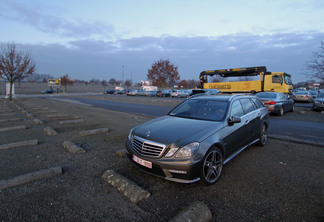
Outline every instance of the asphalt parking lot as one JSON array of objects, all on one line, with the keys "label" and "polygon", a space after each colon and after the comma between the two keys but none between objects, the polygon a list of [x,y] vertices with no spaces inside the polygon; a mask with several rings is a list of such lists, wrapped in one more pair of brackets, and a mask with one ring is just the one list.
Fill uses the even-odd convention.
[{"label": "asphalt parking lot", "polygon": [[[324,217],[324,188],[324,149],[321,147],[270,138],[266,147],[251,146],[225,166],[221,179],[214,186],[205,186],[200,182],[192,184],[178,184],[148,175],[133,168],[121,154],[124,149],[124,142],[130,129],[135,126],[150,119],[151,117],[111,111],[87,106],[81,103],[70,103],[42,98],[23,98],[10,103],[0,100],[0,146],[25,141],[37,140],[37,144],[0,149],[1,166],[0,171],[0,180],[4,181],[41,170],[61,167],[62,173],[27,183],[0,190],[0,221],[170,221],[190,204],[197,201],[205,204],[211,212],[213,221],[323,221]],[[101,178],[106,170],[113,170],[149,192],[151,196],[136,203],[132,202],[116,188]],[[85,152],[73,153],[62,146],[65,141],[71,141]],[[110,130],[85,136],[82,132],[105,128]],[[58,134],[50,135],[43,130],[49,126]],[[309,118],[312,112],[306,112],[302,118]],[[296,113],[294,118],[299,118],[300,114]],[[18,128],[7,131],[11,127]]]}]

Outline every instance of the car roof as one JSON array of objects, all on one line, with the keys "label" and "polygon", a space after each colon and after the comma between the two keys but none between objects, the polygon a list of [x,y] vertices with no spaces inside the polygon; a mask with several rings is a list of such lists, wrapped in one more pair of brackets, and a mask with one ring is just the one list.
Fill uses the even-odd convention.
[{"label": "car roof", "polygon": [[195,99],[202,100],[206,99],[211,100],[226,101],[230,101],[236,98],[256,98],[255,96],[242,94],[236,94],[232,95],[230,94],[226,94],[208,95],[204,94],[199,96],[194,96],[188,99]]}]

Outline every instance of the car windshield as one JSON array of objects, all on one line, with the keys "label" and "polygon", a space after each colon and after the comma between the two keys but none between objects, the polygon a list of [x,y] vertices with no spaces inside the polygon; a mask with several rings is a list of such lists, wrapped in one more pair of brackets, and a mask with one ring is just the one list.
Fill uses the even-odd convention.
[{"label": "car windshield", "polygon": [[192,100],[187,100],[182,103],[171,111],[168,115],[174,116],[193,119],[207,120],[214,121],[220,121],[224,119],[227,110],[228,102],[215,100],[201,99],[190,99]]},{"label": "car windshield", "polygon": [[255,95],[259,98],[264,98],[275,99],[276,98],[276,94],[274,93],[258,93]]},{"label": "car windshield", "polygon": [[298,95],[307,95],[308,93],[308,91],[299,91],[294,94]]},{"label": "car windshield", "polygon": [[324,98],[324,93],[320,93],[318,96],[318,98]]}]

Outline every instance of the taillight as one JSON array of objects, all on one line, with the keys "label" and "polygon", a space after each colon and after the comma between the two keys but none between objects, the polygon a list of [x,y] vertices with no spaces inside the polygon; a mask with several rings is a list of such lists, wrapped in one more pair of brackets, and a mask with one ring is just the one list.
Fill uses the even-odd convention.
[{"label": "taillight", "polygon": [[269,105],[273,105],[277,103],[274,101],[270,101],[265,104]]},{"label": "taillight", "polygon": [[307,95],[304,97],[309,98],[309,96]]}]

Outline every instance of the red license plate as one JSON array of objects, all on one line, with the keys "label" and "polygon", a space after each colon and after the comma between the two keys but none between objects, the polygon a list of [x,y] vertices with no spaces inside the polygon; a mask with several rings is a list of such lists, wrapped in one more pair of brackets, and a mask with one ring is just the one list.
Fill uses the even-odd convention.
[{"label": "red license plate", "polygon": [[134,155],[133,154],[133,158],[134,162],[135,162],[145,167],[152,169],[152,162],[142,159]]}]

